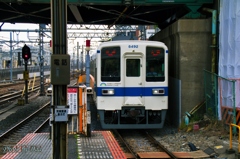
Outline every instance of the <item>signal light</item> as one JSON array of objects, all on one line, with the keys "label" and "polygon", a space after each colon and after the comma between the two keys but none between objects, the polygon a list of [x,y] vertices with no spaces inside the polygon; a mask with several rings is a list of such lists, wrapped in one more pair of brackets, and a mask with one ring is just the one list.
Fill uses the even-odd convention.
[{"label": "signal light", "polygon": [[26,61],[31,58],[31,55],[30,48],[25,44],[23,48],[22,49],[22,58]]},{"label": "signal light", "polygon": [[90,51],[90,40],[86,40],[86,51]]}]

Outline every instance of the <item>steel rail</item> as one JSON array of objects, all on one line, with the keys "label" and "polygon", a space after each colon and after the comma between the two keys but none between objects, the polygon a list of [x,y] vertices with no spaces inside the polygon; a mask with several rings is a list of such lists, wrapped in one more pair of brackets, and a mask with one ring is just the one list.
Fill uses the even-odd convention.
[{"label": "steel rail", "polygon": [[[21,95],[22,91],[20,91],[14,94],[10,94],[4,97],[4,99],[1,98],[0,104],[3,104],[11,100],[15,100],[16,98],[21,97]],[[31,93],[38,90],[39,89],[41,88],[34,88],[34,90],[32,90],[28,93]]]},{"label": "steel rail", "polygon": [[145,130],[144,134],[147,135],[148,139],[158,146],[160,147],[160,149],[167,153],[172,159],[178,159],[174,154],[167,149],[159,142],[152,136],[147,132]]},{"label": "steel rail", "polygon": [[[10,100],[13,100],[21,96],[22,92],[22,90],[12,93],[6,94],[2,96],[0,96],[0,104],[4,104],[6,102]],[[31,93],[39,90],[40,88],[40,86],[34,86],[33,90],[29,89],[27,90],[29,90],[28,93]]]},{"label": "steel rail", "polygon": [[50,117],[48,117],[35,131],[32,133],[37,133],[38,132],[42,129],[45,124],[47,124],[47,123],[50,119]]},{"label": "steel rail", "polygon": [[136,153],[134,153],[134,152],[131,148],[128,143],[125,142],[125,141],[117,130],[113,130],[114,133],[118,136],[122,143],[124,143],[124,144],[127,148],[130,153],[136,158],[134,159],[138,159],[138,157]]},{"label": "steel rail", "polygon": [[44,105],[44,106],[37,110],[26,118],[11,128],[5,132],[0,136],[0,140],[4,140],[2,139],[7,136],[11,133],[16,129],[18,128],[25,123],[30,119],[32,118],[37,114],[48,106],[49,106],[51,102],[49,102]]}]

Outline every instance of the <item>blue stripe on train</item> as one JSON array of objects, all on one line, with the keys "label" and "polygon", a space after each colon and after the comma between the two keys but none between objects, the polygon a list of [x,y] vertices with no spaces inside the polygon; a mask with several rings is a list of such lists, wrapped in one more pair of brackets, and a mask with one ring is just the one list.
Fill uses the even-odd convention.
[{"label": "blue stripe on train", "polygon": [[106,95],[102,95],[102,89],[114,89],[115,94],[113,95],[116,96],[153,96],[152,91],[152,89],[164,89],[165,94],[160,96],[168,96],[168,87],[97,87],[96,90],[97,90],[96,92],[97,96],[104,96]]}]

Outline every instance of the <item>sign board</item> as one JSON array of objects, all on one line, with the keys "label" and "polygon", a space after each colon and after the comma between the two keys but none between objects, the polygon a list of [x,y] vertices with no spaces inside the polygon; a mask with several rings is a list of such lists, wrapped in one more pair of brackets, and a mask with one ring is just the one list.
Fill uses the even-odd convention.
[{"label": "sign board", "polygon": [[68,108],[66,108],[63,106],[64,107],[59,107],[55,108],[55,120],[53,121],[57,122],[61,122],[68,121]]},{"label": "sign board", "polygon": [[24,71],[23,74],[24,80],[28,80],[29,78],[29,72],[28,71]]},{"label": "sign board", "polygon": [[67,100],[69,108],[68,110],[68,114],[71,115],[77,115],[78,113],[78,88],[76,87],[68,87],[67,90]]},{"label": "sign board", "polygon": [[146,32],[146,37],[148,40],[151,36],[155,35],[155,29],[147,29]]}]

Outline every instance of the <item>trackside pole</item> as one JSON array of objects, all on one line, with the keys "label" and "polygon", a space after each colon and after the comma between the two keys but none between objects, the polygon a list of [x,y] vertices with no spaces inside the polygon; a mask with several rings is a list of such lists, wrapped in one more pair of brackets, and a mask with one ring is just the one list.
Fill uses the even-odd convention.
[{"label": "trackside pole", "polygon": [[[79,127],[78,131],[81,133],[83,130],[83,123],[81,122],[83,122],[82,118],[84,117],[82,116],[83,110],[83,97],[82,93],[83,95],[83,90],[81,86],[79,86],[79,98],[78,96],[79,104],[79,112],[78,119],[79,123],[78,121],[79,124],[78,129]],[[82,73],[79,77],[78,81],[78,85],[79,83],[82,84],[83,83],[82,78]]]},{"label": "trackside pole", "polygon": [[79,98],[80,103],[79,108],[80,106],[79,111],[80,109],[79,118],[79,131],[82,132],[83,132],[83,105],[84,107],[83,98],[83,89],[81,88],[79,88],[80,92],[79,90],[80,93]]},{"label": "trackside pole", "polygon": [[51,66],[51,77],[52,91],[53,89],[52,96],[52,107],[51,105],[52,113],[52,138],[51,136],[52,142],[52,159],[67,159],[68,153],[68,140],[67,131],[68,113],[69,107],[67,101],[67,87],[70,83],[70,56],[67,52],[67,0],[51,0],[51,18],[52,40],[52,45]]},{"label": "trackside pole", "polygon": [[[86,59],[86,85],[88,89],[90,86],[90,57],[89,53],[90,49],[90,40],[86,40],[86,52],[87,50]],[[91,135],[91,118],[90,103],[90,95],[87,95],[87,136],[90,137]]]},{"label": "trackside pole", "polygon": [[79,107],[78,111],[79,109],[78,118],[78,127],[77,131],[79,131],[76,133],[85,134],[83,135],[88,136],[87,131],[88,133],[87,126],[87,102],[86,104],[87,100],[87,93],[86,89],[87,90],[85,85],[79,85],[79,94],[78,98],[79,102],[78,101],[79,105]]},{"label": "trackside pole", "polygon": [[79,109],[78,118],[78,133],[85,134],[83,135],[88,136],[87,131],[87,102],[86,104],[87,100],[87,92],[86,85],[82,84],[84,83],[83,80],[83,75],[81,74],[78,79],[78,84],[79,88],[77,89],[79,89],[78,93],[79,91],[78,101],[79,105],[78,103],[79,108],[78,111]]},{"label": "trackside pole", "polygon": [[25,104],[28,104],[28,84],[29,74],[27,68],[27,62],[25,59],[25,69],[24,73],[25,87]]},{"label": "trackside pole", "polygon": [[[90,98],[88,95],[87,89],[90,84],[90,68],[89,70],[90,62],[89,54],[88,52],[88,57],[86,57],[86,63],[88,63],[86,67],[86,75],[83,75],[83,71],[82,70],[77,80],[78,90],[78,98],[77,96],[78,103],[77,124],[77,133],[82,134],[89,137],[91,136],[91,122],[90,103]],[[89,41],[88,43],[89,45],[86,46],[90,46],[90,43]],[[86,85],[84,84],[86,81]]]}]

